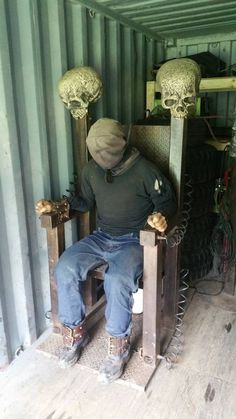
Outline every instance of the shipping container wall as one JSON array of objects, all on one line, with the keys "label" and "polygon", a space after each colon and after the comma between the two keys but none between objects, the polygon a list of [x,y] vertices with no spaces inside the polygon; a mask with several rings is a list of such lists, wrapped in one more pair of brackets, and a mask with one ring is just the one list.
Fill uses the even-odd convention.
[{"label": "shipping container wall", "polygon": [[[115,118],[124,123],[129,123],[143,117],[145,109],[145,81],[151,79],[151,70],[154,63],[164,59],[163,44],[117,22],[85,8],[75,1],[63,0],[44,1],[30,0],[1,0],[0,6],[0,203],[0,367],[4,366],[29,345],[42,333],[49,324],[44,315],[50,310],[50,300],[47,256],[46,233],[42,230],[34,209],[35,202],[41,198],[57,198],[64,193],[73,177],[73,148],[74,122],[58,97],[57,88],[58,81],[67,70],[76,66],[87,65],[94,67],[101,76],[104,86],[104,91],[101,101],[91,105],[90,113],[93,119],[105,116]],[[66,232],[67,245],[76,239],[75,226],[69,223]]]},{"label": "shipping container wall", "polygon": [[[228,33],[215,35],[201,36],[193,38],[183,39],[178,39],[172,46],[171,40],[167,45],[166,50],[165,59],[170,59],[184,57],[208,51],[225,62],[225,67],[228,69],[226,75],[236,75],[236,32]],[[212,125],[224,127],[231,127],[236,104],[236,91],[232,92],[223,92],[209,93],[203,94],[209,98],[209,111],[210,115],[215,115],[219,118],[211,121]],[[232,72],[229,68],[234,65]]]}]

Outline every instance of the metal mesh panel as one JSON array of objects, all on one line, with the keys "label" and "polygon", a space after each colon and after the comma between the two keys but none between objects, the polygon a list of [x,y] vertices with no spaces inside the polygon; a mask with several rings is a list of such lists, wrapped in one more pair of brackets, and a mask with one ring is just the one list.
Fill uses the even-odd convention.
[{"label": "metal mesh panel", "polygon": [[132,127],[131,140],[131,144],[135,146],[141,153],[145,157],[149,160],[153,162],[164,174],[168,176],[169,170],[169,160],[170,138],[170,126],[156,126],[136,125]]}]

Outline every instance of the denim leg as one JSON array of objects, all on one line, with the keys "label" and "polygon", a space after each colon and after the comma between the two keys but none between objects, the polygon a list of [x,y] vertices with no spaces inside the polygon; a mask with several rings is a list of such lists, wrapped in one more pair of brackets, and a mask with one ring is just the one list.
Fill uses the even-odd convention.
[{"label": "denim leg", "polygon": [[98,266],[104,263],[103,255],[104,251],[102,244],[99,240],[97,240],[95,235],[90,235],[81,240],[70,247],[62,254],[55,269],[55,276],[57,284],[59,313],[59,318],[62,323],[70,327],[75,326],[81,323],[85,316],[85,308],[81,292],[81,282],[86,280],[88,272]]},{"label": "denim leg", "polygon": [[116,241],[106,257],[108,261],[109,267],[105,274],[104,288],[107,300],[107,304],[105,313],[106,319],[106,331],[111,335],[116,337],[130,335],[131,331],[131,327],[133,299],[132,293],[137,291],[138,287],[138,281],[142,274],[143,268],[143,249],[137,238],[127,238],[123,236],[124,240]]}]

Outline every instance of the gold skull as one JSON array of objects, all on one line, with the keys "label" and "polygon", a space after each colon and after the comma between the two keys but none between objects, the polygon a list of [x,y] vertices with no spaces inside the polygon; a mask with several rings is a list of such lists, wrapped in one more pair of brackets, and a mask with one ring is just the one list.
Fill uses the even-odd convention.
[{"label": "gold skull", "polygon": [[196,62],[187,58],[176,59],[171,60],[162,65],[157,74],[157,82],[161,89],[161,94],[162,106],[167,109],[170,109],[172,116],[176,118],[185,118],[195,110],[196,102],[196,97],[199,92],[199,87],[201,76],[200,68]]},{"label": "gold skull", "polygon": [[99,75],[93,68],[89,67],[76,67],[66,72],[59,82],[58,87],[59,95],[67,109],[71,112],[72,116],[76,119],[81,119],[87,114],[88,110],[89,103],[95,102],[101,97],[102,93],[102,82]]}]

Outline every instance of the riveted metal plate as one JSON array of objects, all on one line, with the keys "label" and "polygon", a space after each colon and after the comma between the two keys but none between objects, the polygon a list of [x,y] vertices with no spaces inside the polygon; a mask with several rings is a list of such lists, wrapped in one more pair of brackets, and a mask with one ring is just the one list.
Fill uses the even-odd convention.
[{"label": "riveted metal plate", "polygon": [[144,157],[153,162],[167,177],[169,170],[169,161],[170,139],[171,130],[170,126],[162,126],[134,125],[132,128],[131,138],[130,140],[132,145],[134,145],[141,153]]},{"label": "riveted metal plate", "polygon": [[[133,324],[131,342],[132,351],[130,360],[122,377],[117,382],[136,388],[143,391],[146,387],[152,376],[155,370],[154,367],[150,366],[144,362],[140,355],[140,351],[142,344],[142,315],[133,315]],[[107,354],[108,335],[105,330],[105,319],[101,319],[89,332],[91,339],[83,352],[81,357],[76,366],[78,368],[86,368],[94,373],[98,373],[100,366]],[[37,347],[37,350],[42,351],[47,356],[57,359],[60,355],[63,348],[62,336],[54,333],[52,333],[48,338]]]}]

